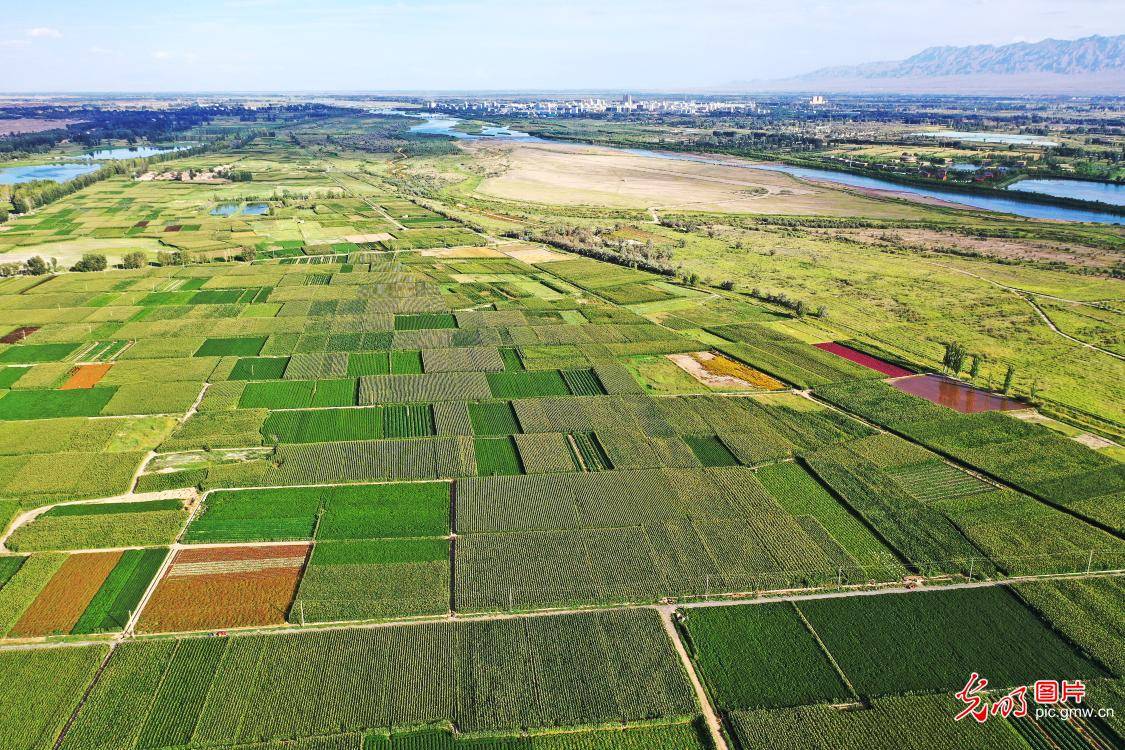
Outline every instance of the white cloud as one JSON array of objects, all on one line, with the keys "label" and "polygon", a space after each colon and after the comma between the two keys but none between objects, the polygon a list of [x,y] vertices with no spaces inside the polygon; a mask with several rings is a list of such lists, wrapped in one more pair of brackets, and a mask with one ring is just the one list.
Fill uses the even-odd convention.
[{"label": "white cloud", "polygon": [[173,57],[173,53],[165,50],[157,50],[152,53],[152,57],[157,60],[168,60]]},{"label": "white cloud", "polygon": [[117,54],[117,50],[102,47],[98,46],[93,46],[88,49],[88,53],[95,55],[113,55]]},{"label": "white cloud", "polygon": [[0,47],[7,48],[20,48],[29,46],[30,42],[23,39],[10,39],[6,40],[0,40]]},{"label": "white cloud", "polygon": [[57,39],[62,38],[63,34],[58,29],[49,27],[36,27],[26,30],[26,36],[34,38],[46,38]]}]

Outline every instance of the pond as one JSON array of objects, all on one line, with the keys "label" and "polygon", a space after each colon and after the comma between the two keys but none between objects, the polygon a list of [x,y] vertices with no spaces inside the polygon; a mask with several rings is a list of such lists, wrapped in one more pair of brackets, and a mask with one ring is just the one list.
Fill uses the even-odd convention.
[{"label": "pond", "polygon": [[239,213],[243,215],[264,215],[268,213],[269,209],[269,204],[260,202],[250,203],[244,205],[237,202],[229,202],[225,203],[221,203],[210,211],[210,215],[225,217],[229,217]]},{"label": "pond", "polygon": [[0,168],[0,184],[8,185],[24,183],[39,180],[48,180],[60,183],[67,182],[79,176],[93,172],[99,169],[100,165],[92,163],[88,164],[49,164]]},{"label": "pond", "polygon": [[1040,193],[1052,196],[1102,202],[1125,207],[1125,184],[1067,179],[1024,179],[1010,185],[1009,190]]},{"label": "pond", "polygon": [[963,413],[976,413],[986,411],[1025,409],[1026,405],[1007,397],[972,387],[959,381],[935,374],[928,374],[901,378],[890,382],[894,387],[904,392],[920,397]]},{"label": "pond", "polygon": [[89,160],[123,160],[149,157],[162,154],[185,150],[191,148],[193,144],[185,144],[167,147],[151,146],[119,147],[96,150],[74,158]]}]

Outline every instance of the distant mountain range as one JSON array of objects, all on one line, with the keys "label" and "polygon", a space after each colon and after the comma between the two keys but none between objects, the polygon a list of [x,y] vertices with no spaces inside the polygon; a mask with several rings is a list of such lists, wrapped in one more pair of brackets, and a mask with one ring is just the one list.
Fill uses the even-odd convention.
[{"label": "distant mountain range", "polygon": [[904,60],[823,68],[794,78],[738,84],[740,88],[771,90],[870,91],[904,92],[1125,94],[1125,35],[1093,36],[1070,41],[1049,39],[1033,43],[1024,42],[999,46],[989,45],[931,47]]}]

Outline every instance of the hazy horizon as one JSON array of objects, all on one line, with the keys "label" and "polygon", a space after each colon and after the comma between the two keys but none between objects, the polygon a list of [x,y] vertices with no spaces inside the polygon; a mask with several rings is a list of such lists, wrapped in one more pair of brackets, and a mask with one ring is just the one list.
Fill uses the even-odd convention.
[{"label": "hazy horizon", "polygon": [[58,0],[50,5],[9,8],[0,38],[0,64],[18,73],[0,87],[11,93],[86,92],[510,91],[633,90],[667,91],[719,88],[737,81],[784,78],[824,67],[905,58],[927,47],[1078,38],[1125,28],[1125,4],[1104,0],[1080,0],[1063,9],[1045,0],[983,2],[974,0],[943,3],[941,9],[876,0],[841,5],[801,0],[787,4],[709,0],[694,3],[629,0],[610,4],[579,0],[528,5],[505,0],[398,2],[326,0],[313,9],[295,0],[202,0],[191,7],[153,7],[134,0],[113,0],[94,6],[72,0]]}]

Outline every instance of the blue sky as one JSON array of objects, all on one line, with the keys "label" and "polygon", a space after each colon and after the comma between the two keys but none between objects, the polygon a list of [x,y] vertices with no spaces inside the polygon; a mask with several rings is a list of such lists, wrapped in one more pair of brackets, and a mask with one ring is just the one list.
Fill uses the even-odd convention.
[{"label": "blue sky", "polygon": [[924,3],[898,0],[693,0],[251,0],[194,0],[178,3],[131,0],[43,0],[6,7],[0,34],[0,91],[363,90],[551,89],[584,88],[670,89],[717,86],[736,81],[782,77],[825,66],[904,58],[928,46],[1029,41],[1125,32],[1125,3],[1120,0],[936,0]]}]

